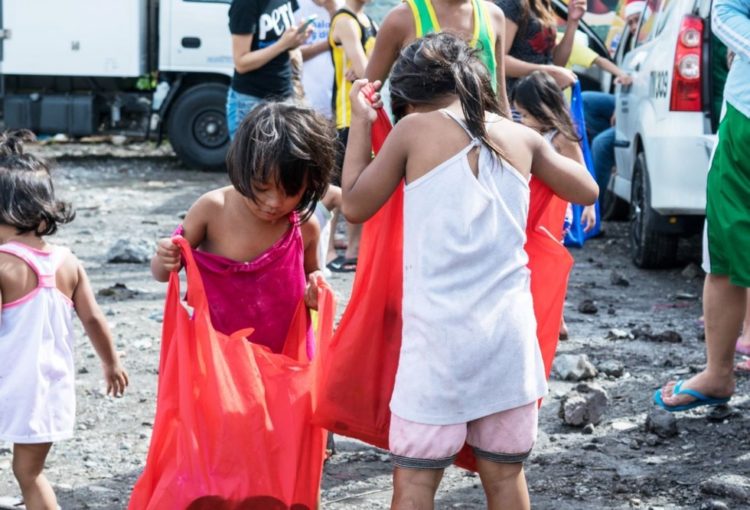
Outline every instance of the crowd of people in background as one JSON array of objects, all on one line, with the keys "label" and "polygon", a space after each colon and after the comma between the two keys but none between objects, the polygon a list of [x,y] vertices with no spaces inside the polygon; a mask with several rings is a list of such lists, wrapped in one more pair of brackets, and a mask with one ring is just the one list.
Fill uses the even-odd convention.
[{"label": "crowd of people in background", "polygon": [[[206,193],[195,202],[174,234],[159,241],[151,266],[155,280],[172,282],[185,263],[185,243],[194,249],[215,331],[229,335],[255,328],[251,339],[272,354],[283,354],[290,326],[303,303],[307,359],[315,356],[311,310],[317,310],[327,271],[356,272],[362,223],[372,217],[403,182],[403,335],[392,400],[389,443],[394,466],[393,509],[432,508],[442,473],[466,443],[472,448],[489,508],[530,508],[523,466],[536,440],[538,400],[546,394],[547,384],[536,333],[525,247],[532,175],[565,201],[586,205],[582,219],[588,229],[596,220],[593,204],[608,185],[613,165],[613,96],[596,91],[584,95],[589,133],[579,133],[571,120],[564,91],[578,80],[571,65],[599,66],[626,87],[632,79],[610,61],[579,45],[575,35],[586,9],[586,0],[571,0],[562,30],[549,0],[409,0],[391,9],[380,27],[366,12],[367,0],[233,0],[228,14],[235,71],[225,107],[232,144],[226,161],[231,184]],[[47,164],[23,152],[28,132],[0,138],[0,288],[2,299],[0,342],[0,377],[0,439],[14,442],[13,469],[29,510],[58,508],[53,490],[42,471],[52,443],[72,436],[75,408],[71,318],[74,307],[103,364],[108,393],[121,394],[129,383],[81,264],[67,250],[44,240],[73,218],[69,205],[56,199]],[[708,182],[704,305],[708,367],[687,381],[671,381],[655,393],[656,403],[670,412],[726,403],[734,392],[734,351],[750,352],[746,299],[750,281],[750,62],[750,14],[745,0],[714,0],[713,29],[734,55],[725,90],[726,106]],[[391,110],[397,123],[374,156],[370,134],[384,105],[379,90],[390,79]],[[649,6],[644,0],[630,0],[625,8],[626,24],[632,32]],[[593,139],[596,180],[586,170],[579,143],[583,135]],[[346,238],[336,237],[338,221],[348,221]],[[252,434],[242,440],[262,442],[264,435]],[[285,398],[284,392],[268,392],[268,398]],[[745,318],[745,334],[736,337]]]}]

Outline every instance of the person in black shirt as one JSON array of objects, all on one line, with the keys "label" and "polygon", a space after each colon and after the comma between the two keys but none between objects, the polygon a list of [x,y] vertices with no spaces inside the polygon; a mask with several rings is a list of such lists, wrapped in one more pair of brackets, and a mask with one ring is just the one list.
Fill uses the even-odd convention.
[{"label": "person in black shirt", "polygon": [[289,51],[304,43],[312,30],[312,26],[300,33],[293,14],[298,8],[297,0],[233,0],[229,12],[229,28],[232,35],[232,51],[235,70],[227,100],[227,121],[230,137],[233,137],[239,125],[247,114],[256,106],[265,100],[283,100],[293,96],[292,74]]}]

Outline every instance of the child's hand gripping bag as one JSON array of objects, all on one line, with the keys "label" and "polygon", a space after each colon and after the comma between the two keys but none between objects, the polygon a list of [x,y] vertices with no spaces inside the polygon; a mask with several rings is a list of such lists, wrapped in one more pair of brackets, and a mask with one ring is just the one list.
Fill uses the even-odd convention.
[{"label": "child's hand gripping bag", "polygon": [[[300,302],[290,328],[283,353],[275,354],[265,347],[248,342],[245,338],[252,330],[242,330],[228,337],[212,329],[204,287],[189,246],[183,238],[176,238],[183,252],[189,290],[188,302],[192,315],[181,302],[179,276],[175,272],[170,275],[164,314],[156,415],[146,466],[133,491],[129,505],[130,510],[239,509],[317,509],[324,454],[326,431],[311,424],[316,372],[306,353],[305,336],[308,318],[304,304]],[[335,305],[332,293],[326,285],[319,285],[319,342],[327,342],[332,330]]]},{"label": "child's hand gripping bag", "polygon": [[[580,144],[584,159],[585,165],[592,177],[596,179],[595,169],[589,144],[586,133],[583,102],[580,84],[577,80],[573,87],[570,109],[571,117],[576,127],[581,140]],[[588,232],[584,232],[581,222],[581,217],[584,207],[577,204],[571,204],[572,212],[571,223],[566,229],[564,241],[565,246],[582,247],[585,241],[590,238],[599,234],[601,230],[600,205],[598,200],[595,206],[596,214],[596,223],[593,229]],[[604,190],[600,190],[600,194],[604,193]]]},{"label": "child's hand gripping bag", "polygon": [[[403,257],[403,183],[376,214],[364,224],[356,273],[350,300],[332,340],[319,357],[322,375],[318,380],[318,401],[315,412],[315,422],[338,434],[356,438],[387,450],[390,419],[390,404],[400,352],[402,318],[401,313]],[[548,375],[556,347],[568,275],[573,260],[560,242],[566,203],[554,196],[550,188],[533,178],[526,249],[530,256],[531,282],[539,341]],[[375,153],[379,150],[391,129],[390,120],[381,108],[372,129],[372,143]],[[475,470],[476,462],[471,448],[465,446],[455,461],[459,466]],[[557,239],[549,232],[558,232]]]}]

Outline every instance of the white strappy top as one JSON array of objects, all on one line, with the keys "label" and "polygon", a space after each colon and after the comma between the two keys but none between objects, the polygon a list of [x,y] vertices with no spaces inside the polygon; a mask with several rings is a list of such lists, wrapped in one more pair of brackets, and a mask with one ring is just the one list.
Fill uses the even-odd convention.
[{"label": "white strappy top", "polygon": [[[463,423],[535,401],[546,393],[546,379],[536,335],[536,324],[530,290],[530,277],[524,245],[529,202],[528,180],[512,166],[496,157],[482,142],[471,136],[470,144],[457,154],[405,187],[404,230],[403,334],[399,365],[391,405],[392,412],[401,418],[420,423],[440,425]],[[474,147],[480,147],[477,177],[473,174],[467,156]],[[467,130],[463,122],[445,109],[445,114]]]},{"label": "white strappy top", "polygon": [[37,276],[38,287],[19,300],[3,305],[0,326],[0,439],[16,443],[46,443],[68,438],[73,435],[75,410],[73,309],[72,302],[56,288],[55,274],[69,252],[66,248],[54,246],[51,252],[37,250],[20,243],[8,242],[0,246],[0,252],[11,254],[25,261]]}]

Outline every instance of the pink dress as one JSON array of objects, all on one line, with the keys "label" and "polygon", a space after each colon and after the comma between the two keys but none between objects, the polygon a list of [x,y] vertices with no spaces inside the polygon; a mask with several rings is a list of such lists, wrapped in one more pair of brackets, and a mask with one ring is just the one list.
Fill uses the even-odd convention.
[{"label": "pink dress", "polygon": [[[293,213],[290,217],[290,227],[284,235],[264,252],[251,261],[241,262],[218,255],[194,249],[194,256],[202,277],[209,305],[213,327],[218,331],[227,334],[249,327],[256,329],[248,340],[269,347],[275,354],[282,351],[289,327],[299,301],[303,299],[306,285],[304,266],[304,248],[297,216]],[[308,355],[312,358],[314,342],[312,330],[308,315],[307,347]],[[184,232],[181,225],[174,234],[180,235]]]}]

